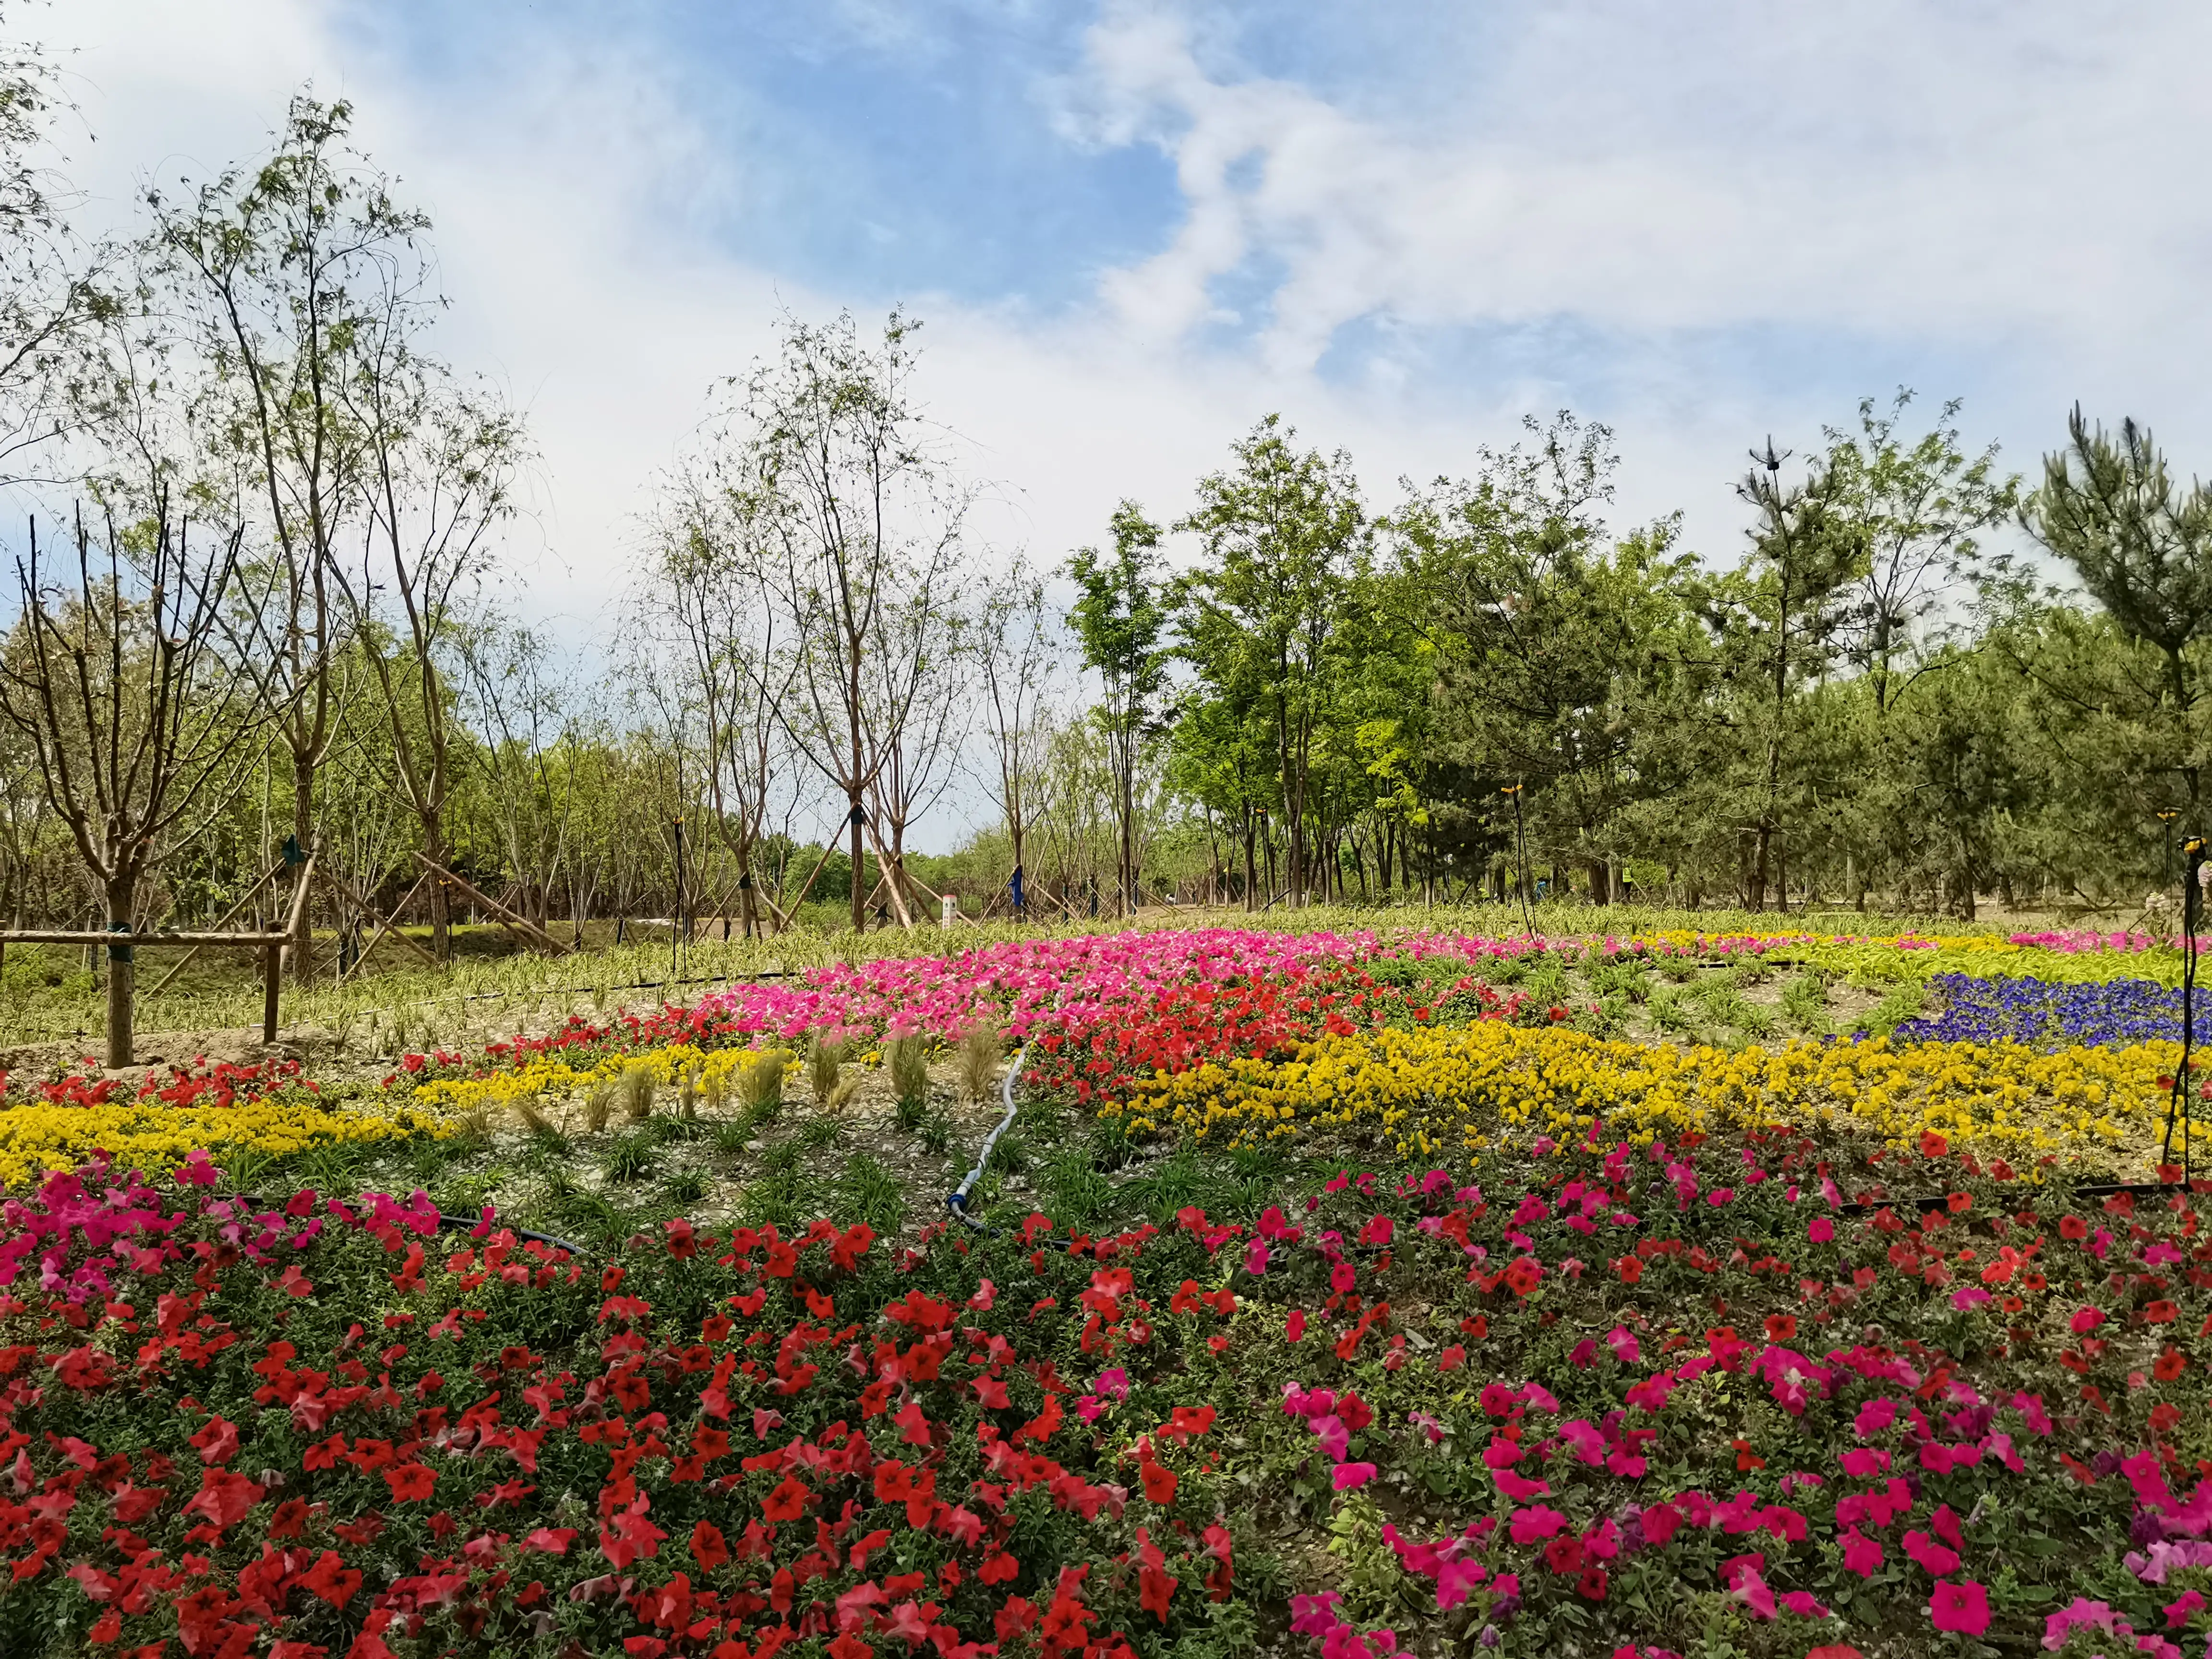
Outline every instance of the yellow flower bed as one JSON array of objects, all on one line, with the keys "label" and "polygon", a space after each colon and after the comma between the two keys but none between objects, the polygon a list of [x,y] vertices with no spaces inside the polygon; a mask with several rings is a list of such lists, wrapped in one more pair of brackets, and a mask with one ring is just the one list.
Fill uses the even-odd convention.
[{"label": "yellow flower bed", "polygon": [[2120,1050],[2080,1048],[2051,1054],[2012,1042],[1892,1046],[1886,1038],[1834,1046],[1806,1041],[1740,1051],[1602,1040],[1561,1027],[1530,1029],[1489,1020],[1464,1029],[1332,1037],[1304,1046],[1285,1063],[1238,1058],[1140,1082],[1104,1110],[1127,1115],[1139,1132],[1170,1125],[1197,1138],[1245,1142],[1340,1130],[1379,1132],[1402,1156],[1479,1152],[1501,1129],[1573,1134],[1597,1119],[1636,1139],[1780,1122],[1853,1126],[1901,1145],[1928,1131],[2012,1158],[2090,1148],[2137,1155],[2154,1146],[2167,1100],[2160,1081],[2179,1060],[2178,1043],[2156,1042]]},{"label": "yellow flower bed", "polygon": [[2048,983],[2106,983],[2117,979],[2143,979],[2172,988],[2180,983],[2181,956],[2175,949],[2061,951],[1992,935],[1911,936],[1917,943],[1902,946],[1894,937],[1858,941],[1816,936],[1777,946],[1768,953],[1778,966],[1805,965],[1880,981],[1924,981],[1942,974],[1962,974],[1984,978],[2007,975],[2034,978]]},{"label": "yellow flower bed", "polygon": [[464,1114],[489,1110],[586,1090],[618,1076],[634,1065],[650,1067],[658,1085],[673,1087],[696,1065],[699,1085],[711,1093],[733,1079],[734,1073],[751,1061],[757,1051],[748,1048],[701,1049],[681,1042],[641,1052],[610,1054],[585,1066],[574,1066],[556,1055],[535,1055],[526,1066],[480,1078],[438,1079],[419,1085],[413,1093],[417,1105]]},{"label": "yellow flower bed", "polygon": [[179,1165],[191,1151],[204,1149],[219,1162],[227,1149],[283,1156],[332,1143],[371,1143],[423,1134],[439,1136],[452,1133],[452,1125],[402,1106],[357,1112],[325,1103],[303,1091],[246,1104],[176,1106],[155,1099],[116,1102],[91,1107],[24,1103],[0,1105],[0,1189],[33,1182],[49,1170],[76,1168],[97,1150],[109,1152],[118,1167],[157,1170]]}]

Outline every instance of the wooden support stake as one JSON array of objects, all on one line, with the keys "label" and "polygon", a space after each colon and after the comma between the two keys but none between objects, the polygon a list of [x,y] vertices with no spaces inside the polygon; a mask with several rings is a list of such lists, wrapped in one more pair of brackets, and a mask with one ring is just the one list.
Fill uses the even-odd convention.
[{"label": "wooden support stake", "polygon": [[557,956],[569,953],[570,947],[561,943],[543,929],[497,901],[488,896],[457,874],[440,866],[418,849],[412,855],[435,877],[451,883],[475,902],[507,920],[518,930],[526,934]]},{"label": "wooden support stake", "polygon": [[785,915],[794,915],[799,905],[804,902],[816,880],[825,867],[830,857],[837,850],[834,840],[825,845],[824,852],[791,902]]},{"label": "wooden support stake", "polygon": [[888,856],[871,820],[866,825],[868,839],[875,849],[882,874],[878,884],[879,888],[887,887],[892,908],[902,928],[912,932],[915,924],[902,890],[906,874],[902,860],[895,860]]},{"label": "wooden support stake", "polygon": [[[352,971],[356,970],[375,942],[387,932],[436,970],[443,967],[427,948],[403,933],[397,923],[336,873],[325,872],[323,878],[337,888],[342,896],[379,924],[378,932],[372,937],[371,945],[362,949]],[[417,880],[395,908],[403,910],[427,877],[418,877]]]},{"label": "wooden support stake", "polygon": [[764,908],[776,923],[776,932],[787,931],[790,923],[787,915],[775,904],[775,901],[767,896],[757,882],[750,890],[753,903]]},{"label": "wooden support stake", "polygon": [[[219,929],[246,908],[268,884],[286,867],[282,860],[264,874],[239,900],[216,921],[214,927]],[[149,996],[158,994],[186,967],[204,946],[194,945],[147,992]]]},{"label": "wooden support stake", "polygon": [[378,920],[379,927],[362,951],[350,972],[359,971],[375,945],[387,932],[430,963],[434,969],[442,969],[442,966],[427,949],[404,934],[394,918],[404,909],[429,876],[426,873],[421,876],[393,908],[392,916],[387,916],[363,901],[363,908]]}]

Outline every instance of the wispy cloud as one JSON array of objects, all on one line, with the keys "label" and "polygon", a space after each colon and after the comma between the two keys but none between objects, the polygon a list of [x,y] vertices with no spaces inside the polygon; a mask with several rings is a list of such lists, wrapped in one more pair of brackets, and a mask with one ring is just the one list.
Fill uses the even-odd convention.
[{"label": "wispy cloud", "polygon": [[1606,4],[1510,8],[1520,27],[1491,33],[1492,58],[1398,67],[1426,88],[1440,74],[1460,77],[1466,96],[1449,115],[1424,94],[1418,122],[1352,112],[1305,86],[1207,59],[1188,9],[1115,0],[1089,34],[1086,76],[1071,89],[1070,121],[1100,142],[1155,144],[1174,159],[1187,210],[1171,243],[1106,279],[1103,294],[1131,330],[1170,337],[1207,319],[1212,286],[1264,254],[1281,264],[1257,347],[1278,367],[1311,367],[1345,324],[1374,313],[1419,327],[1528,324],[1565,316],[1618,336],[1779,325],[1992,347],[2021,339],[2062,352],[2146,347],[2159,335],[2196,337],[2212,201],[2182,182],[2212,137],[2212,113],[2188,69],[2212,42],[2212,14],[2196,8],[1875,3],[1843,9]]}]

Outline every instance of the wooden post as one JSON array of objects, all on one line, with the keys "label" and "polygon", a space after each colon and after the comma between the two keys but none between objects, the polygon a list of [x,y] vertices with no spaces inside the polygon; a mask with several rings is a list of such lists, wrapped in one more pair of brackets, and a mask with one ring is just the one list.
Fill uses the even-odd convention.
[{"label": "wooden post", "polygon": [[270,943],[263,949],[264,990],[262,1042],[264,1046],[274,1046],[277,1035],[283,945]]}]

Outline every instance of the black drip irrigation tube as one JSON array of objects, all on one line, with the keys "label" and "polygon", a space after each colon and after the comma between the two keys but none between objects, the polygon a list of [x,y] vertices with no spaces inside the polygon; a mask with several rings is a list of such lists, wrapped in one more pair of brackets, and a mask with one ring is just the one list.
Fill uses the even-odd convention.
[{"label": "black drip irrigation tube", "polygon": [[1026,1045],[1017,1050],[1009,1065],[1002,1084],[1003,1116],[984,1139],[975,1164],[945,1200],[952,1213],[976,1231],[988,1231],[987,1225],[969,1212],[969,1205],[973,1188],[981,1178],[996,1143],[1012,1122],[1018,1109],[1013,1097],[1013,1085],[1026,1052]]},{"label": "black drip irrigation tube", "polygon": [[[563,1250],[576,1257],[588,1256],[590,1253],[584,1246],[550,1235],[518,1228],[506,1227],[519,1240],[537,1243]],[[447,1231],[465,1231],[473,1234],[477,1228],[486,1224],[483,1218],[471,1218],[460,1216],[449,1216],[441,1212],[437,1218],[437,1228]]]},{"label": "black drip irrigation tube", "polygon": [[[2124,1194],[2134,1196],[2157,1196],[2197,1189],[2201,1182],[2084,1182],[2063,1189],[2076,1198],[2105,1198]],[[1949,1209],[1948,1194],[1902,1196],[1875,1201],[1850,1201],[1837,1207],[1836,1213],[1850,1216],[1871,1215],[1883,1210],[1914,1209],[1923,1213]],[[2060,1184],[2054,1182],[2045,1185],[2021,1183],[2029,1192],[2047,1190]]]},{"label": "black drip irrigation tube", "polygon": [[[537,1243],[566,1251],[573,1256],[588,1256],[591,1253],[583,1246],[551,1235],[509,1226],[506,1229],[520,1240]],[[472,1232],[479,1227],[487,1225],[487,1219],[481,1215],[472,1218],[441,1212],[435,1219],[438,1230]],[[237,1192],[229,1195],[234,1200],[258,1207],[264,1206],[267,1201],[251,1193]],[[495,1214],[491,1224],[497,1225]]]}]

